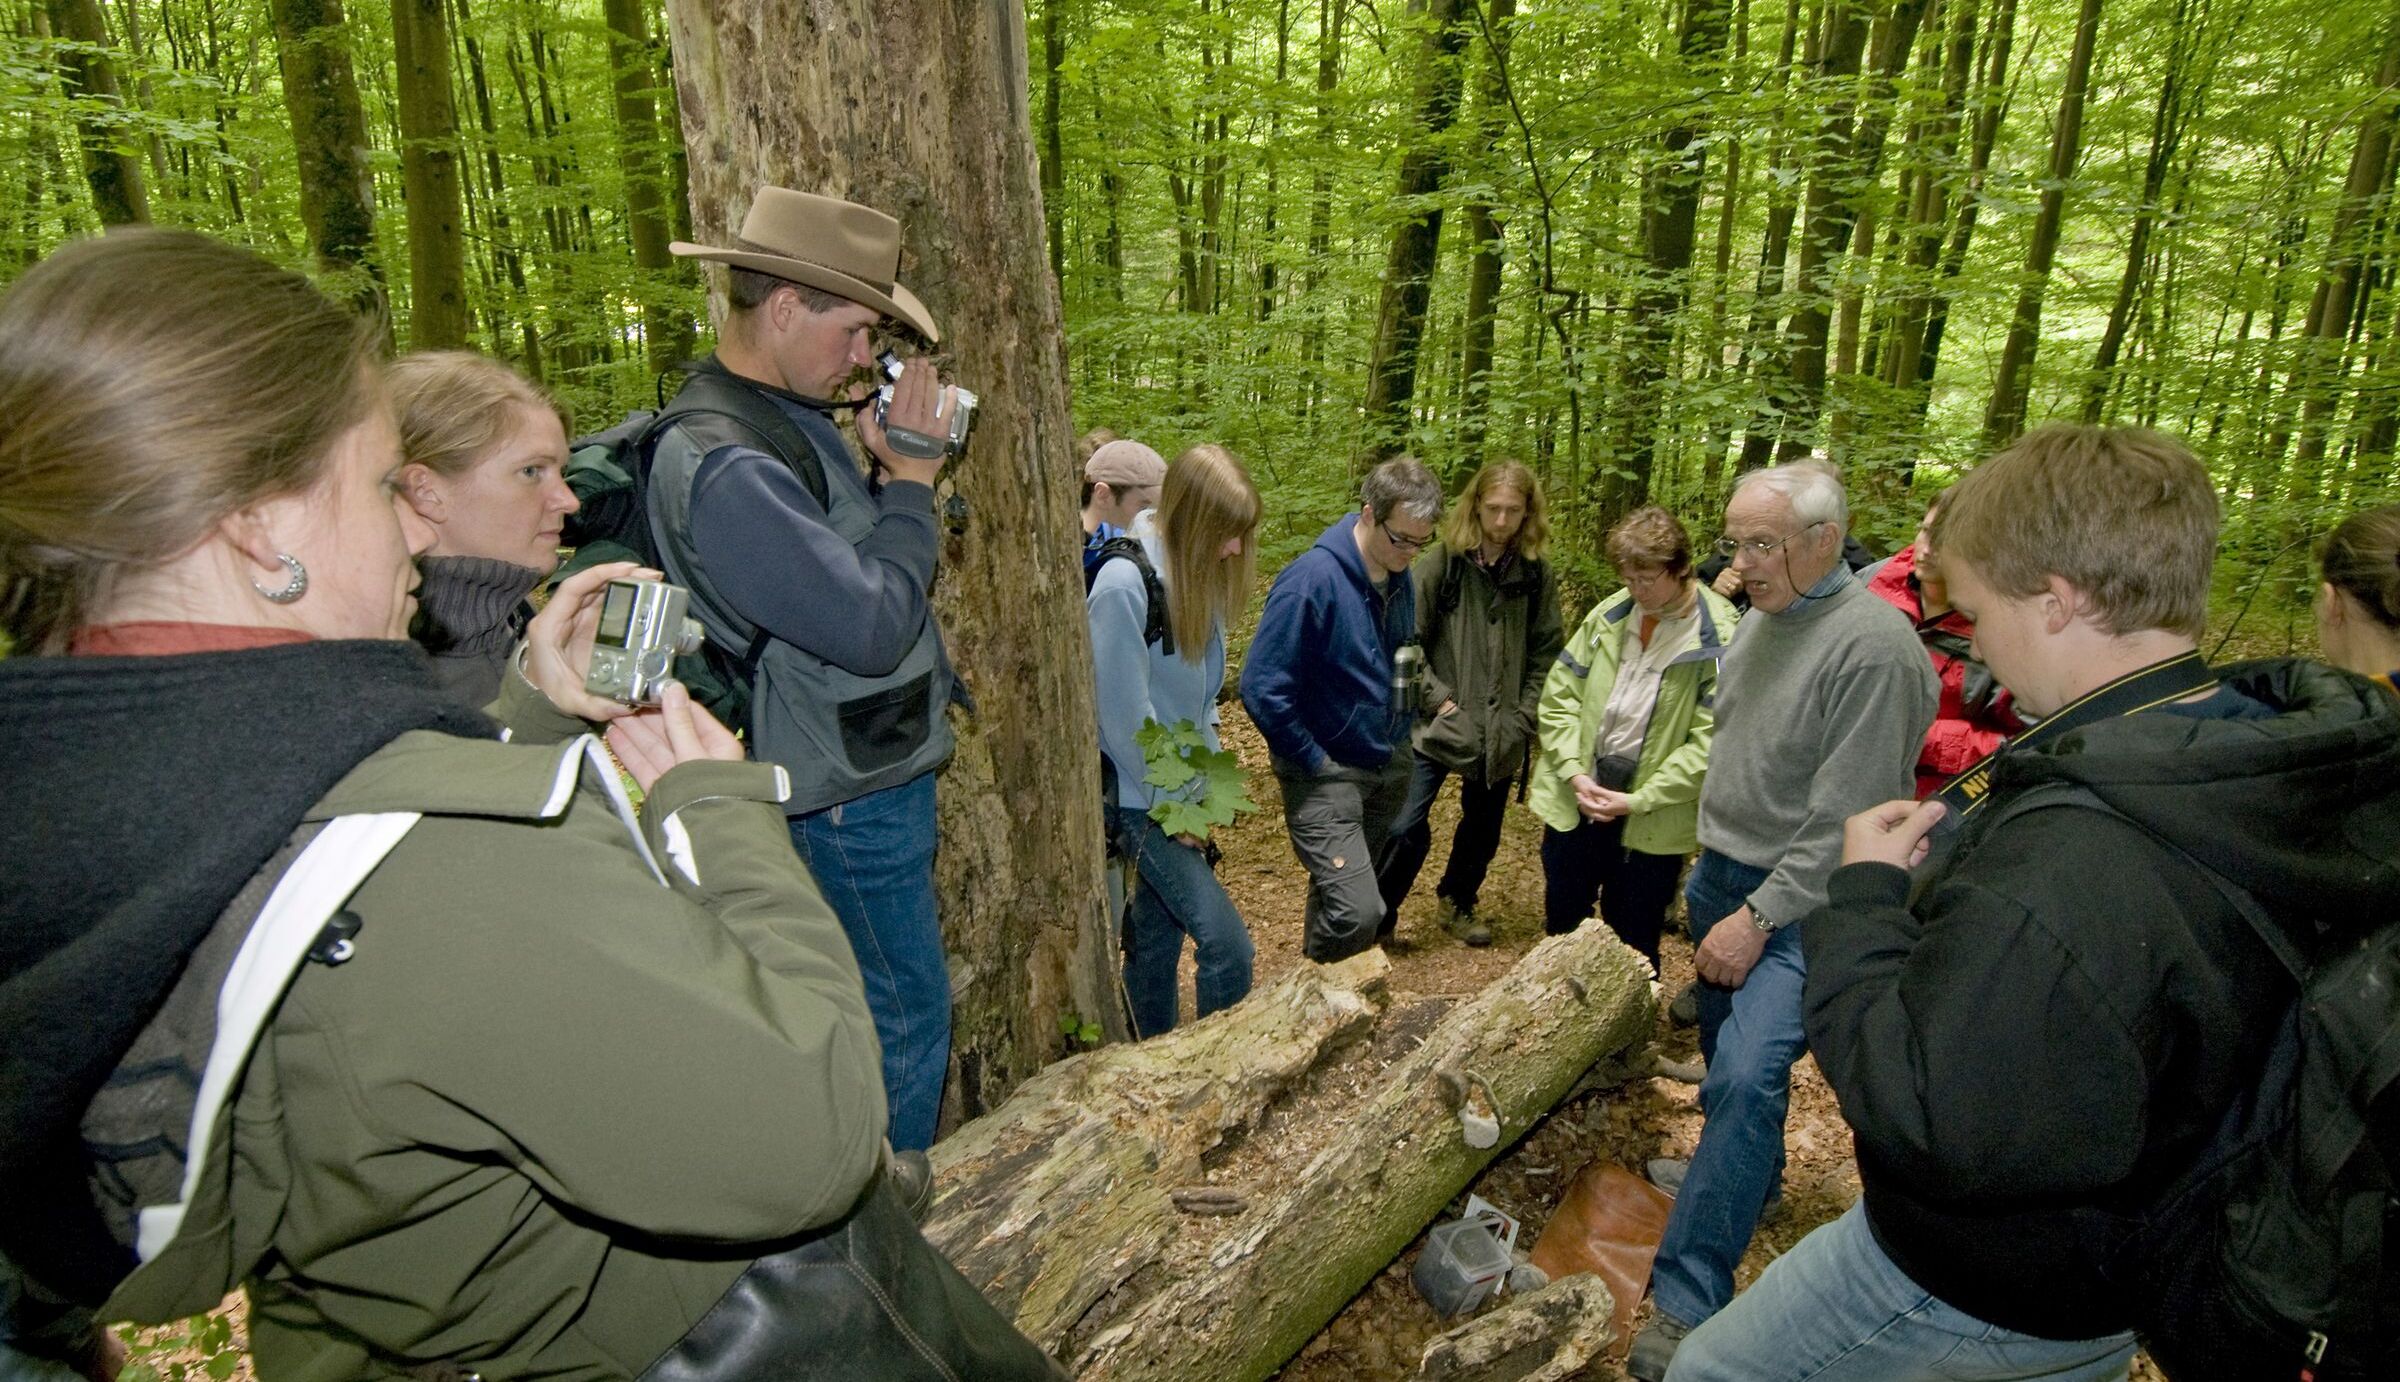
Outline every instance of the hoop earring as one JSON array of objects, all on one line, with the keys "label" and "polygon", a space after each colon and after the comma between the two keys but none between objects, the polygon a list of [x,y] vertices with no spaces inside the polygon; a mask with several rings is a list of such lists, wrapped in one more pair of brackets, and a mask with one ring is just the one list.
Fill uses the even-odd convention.
[{"label": "hoop earring", "polygon": [[253,581],[253,588],[265,599],[278,604],[289,604],[299,599],[308,588],[308,574],[300,561],[287,553],[278,553],[278,558],[289,574],[288,579],[281,587],[270,590]]}]

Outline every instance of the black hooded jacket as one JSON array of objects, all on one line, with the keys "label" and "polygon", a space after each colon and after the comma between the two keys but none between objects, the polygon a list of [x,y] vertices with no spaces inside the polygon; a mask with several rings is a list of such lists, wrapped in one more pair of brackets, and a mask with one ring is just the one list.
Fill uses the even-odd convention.
[{"label": "black hooded jacket", "polygon": [[[2253,1085],[2295,987],[2272,954],[2193,859],[2205,860],[2292,929],[2384,922],[2400,894],[2400,715],[2380,687],[2321,665],[2285,660],[2226,668],[2227,685],[2279,712],[2268,719],[2201,719],[2153,713],[2104,722],[1999,760],[1991,801],[1968,820],[1954,853],[1911,903],[1909,875],[1886,864],[1847,865],[1832,876],[1829,903],[1806,921],[1806,1028],[1810,1046],[1854,1131],[1869,1223],[1886,1254],[1920,1286],[1960,1310],[2009,1329],[2055,1339],[2091,1338],[2133,1327],[2132,1293],[2105,1267],[2127,1244],[2135,1222],[2206,1148],[2237,1096]],[[2057,779],[2086,787],[2128,820],[2067,804],[2004,817],[2008,797]]]}]

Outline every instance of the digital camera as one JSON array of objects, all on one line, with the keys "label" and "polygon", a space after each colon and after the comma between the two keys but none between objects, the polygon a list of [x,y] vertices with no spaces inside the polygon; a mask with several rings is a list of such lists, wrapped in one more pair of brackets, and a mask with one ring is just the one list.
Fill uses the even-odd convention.
[{"label": "digital camera", "polygon": [[963,450],[978,402],[977,395],[962,387],[948,385],[946,392],[950,401],[947,436],[929,435],[905,428],[893,428],[888,421],[888,411],[894,395],[894,385],[904,371],[904,364],[894,352],[886,351],[878,356],[878,364],[886,382],[879,387],[874,405],[876,423],[884,429],[887,441],[897,452],[918,459],[929,460],[958,455]]},{"label": "digital camera", "polygon": [[659,580],[616,580],[607,585],[585,684],[587,692],[629,705],[655,705],[678,656],[696,652],[705,640],[701,625],[688,616],[689,591]]}]

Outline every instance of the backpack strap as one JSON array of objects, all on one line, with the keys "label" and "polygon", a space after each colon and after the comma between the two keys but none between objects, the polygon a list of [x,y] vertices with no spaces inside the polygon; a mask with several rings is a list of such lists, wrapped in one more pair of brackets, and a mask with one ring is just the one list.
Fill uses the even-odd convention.
[{"label": "backpack strap", "polygon": [[1102,567],[1111,560],[1124,559],[1134,564],[1141,577],[1145,600],[1144,640],[1146,645],[1157,645],[1168,657],[1176,654],[1176,646],[1171,626],[1166,616],[1163,584],[1139,539],[1127,534],[1107,539],[1098,549],[1084,571],[1087,595]]}]

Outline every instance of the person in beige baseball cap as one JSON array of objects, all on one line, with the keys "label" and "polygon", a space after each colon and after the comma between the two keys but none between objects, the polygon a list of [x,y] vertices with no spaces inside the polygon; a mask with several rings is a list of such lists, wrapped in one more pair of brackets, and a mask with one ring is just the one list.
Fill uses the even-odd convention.
[{"label": "person in beige baseball cap", "polygon": [[1081,495],[1081,515],[1088,563],[1101,543],[1128,530],[1137,514],[1158,504],[1168,466],[1156,450],[1137,441],[1119,438],[1108,441],[1096,448],[1084,465]]}]

